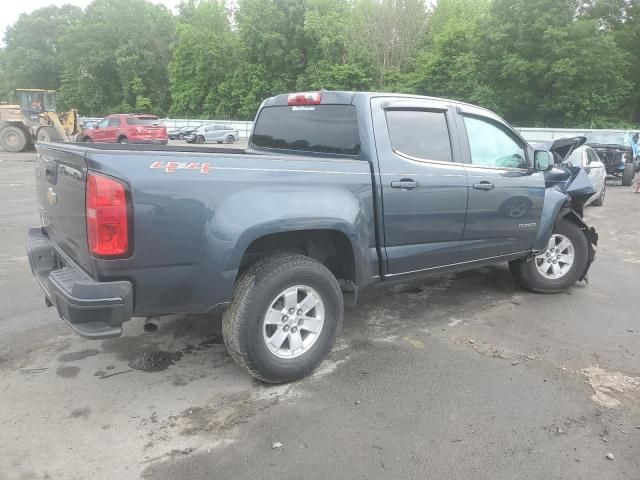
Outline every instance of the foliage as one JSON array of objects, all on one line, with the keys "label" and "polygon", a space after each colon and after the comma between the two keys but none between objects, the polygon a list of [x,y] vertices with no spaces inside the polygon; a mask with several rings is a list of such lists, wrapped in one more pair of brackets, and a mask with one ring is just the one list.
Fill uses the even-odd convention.
[{"label": "foliage", "polygon": [[170,105],[168,67],[171,55],[170,47],[175,31],[174,18],[166,8],[143,0],[94,0],[87,8],[78,22],[67,29],[61,39],[62,77],[61,99],[63,106],[78,108],[83,115],[101,115],[116,111],[124,111],[142,108],[146,111],[157,113],[166,112]]},{"label": "foliage", "polygon": [[210,117],[215,115],[219,102],[218,89],[233,72],[237,65],[237,54],[238,46],[236,36],[231,32],[228,14],[222,1],[216,0],[205,0],[198,3],[192,2],[182,7],[183,14],[179,19],[173,53],[173,58],[169,66],[172,102],[171,111],[173,115],[189,117],[206,116]]},{"label": "foliage", "polygon": [[23,14],[13,25],[8,28],[4,37],[5,45],[3,56],[3,82],[7,90],[18,88],[35,88],[58,89],[60,85],[60,78],[62,63],[60,43],[62,36],[68,28],[78,23],[82,13],[80,8],[69,5],[65,5],[61,7],[51,6],[38,9],[29,14]]},{"label": "foliage", "polygon": [[147,0],[94,0],[84,11],[70,6],[42,8],[22,17],[5,32],[5,48],[0,50],[0,96],[17,87],[59,88],[62,107],[77,107],[83,115],[101,115],[119,111],[145,111],[179,116],[251,119],[263,98],[293,90],[329,89],[394,91],[448,97],[492,108],[517,125],[620,127],[640,121],[640,66],[637,49],[640,44],[640,0],[352,0],[183,0],[176,14]]}]

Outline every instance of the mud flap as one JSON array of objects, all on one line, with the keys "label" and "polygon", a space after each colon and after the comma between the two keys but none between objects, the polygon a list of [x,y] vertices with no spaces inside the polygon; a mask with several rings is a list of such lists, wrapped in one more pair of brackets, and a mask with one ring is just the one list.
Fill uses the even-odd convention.
[{"label": "mud flap", "polygon": [[588,258],[584,270],[578,280],[579,281],[584,281],[588,284],[588,272],[592,263],[595,259],[595,247],[598,243],[598,235],[594,227],[589,227],[580,216],[579,213],[572,209],[567,209],[565,214],[564,211],[557,219],[566,218],[572,221],[580,227],[588,241]]}]

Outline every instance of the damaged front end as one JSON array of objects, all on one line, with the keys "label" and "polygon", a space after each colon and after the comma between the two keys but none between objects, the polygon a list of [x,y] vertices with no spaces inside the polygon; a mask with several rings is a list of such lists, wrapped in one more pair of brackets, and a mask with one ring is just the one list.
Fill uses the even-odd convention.
[{"label": "damaged front end", "polygon": [[556,165],[550,170],[545,173],[546,192],[540,231],[534,247],[534,253],[539,253],[545,249],[548,241],[559,221],[566,218],[579,226],[588,241],[588,258],[584,270],[578,279],[587,281],[587,275],[590,267],[595,258],[595,248],[598,243],[598,235],[594,228],[587,225],[583,218],[585,204],[596,192],[588,175],[583,168],[571,165],[567,160],[573,151],[585,143],[587,137],[572,137],[558,139],[536,147],[548,150],[553,154]]}]

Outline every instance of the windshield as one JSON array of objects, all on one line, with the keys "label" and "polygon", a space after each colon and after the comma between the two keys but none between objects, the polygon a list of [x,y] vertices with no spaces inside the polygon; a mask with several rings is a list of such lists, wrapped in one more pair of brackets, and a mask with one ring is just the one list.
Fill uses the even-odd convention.
[{"label": "windshield", "polygon": [[256,122],[252,138],[252,144],[256,147],[348,155],[357,155],[360,150],[360,144],[356,111],[355,107],[351,105],[306,105],[304,106],[285,106],[267,107],[262,110]]},{"label": "windshield", "polygon": [[584,150],[584,147],[580,147],[572,152],[570,156],[568,157],[567,161],[569,161],[572,165],[577,166],[581,166],[582,164],[582,158]]},{"label": "windshield", "polygon": [[609,144],[622,145],[627,146],[629,142],[626,134],[622,133],[588,133],[586,135],[588,144]]}]

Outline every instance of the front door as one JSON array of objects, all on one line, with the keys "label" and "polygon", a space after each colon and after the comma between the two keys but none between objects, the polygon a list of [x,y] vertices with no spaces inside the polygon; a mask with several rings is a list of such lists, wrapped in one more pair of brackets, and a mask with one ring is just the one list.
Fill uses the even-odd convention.
[{"label": "front door", "polygon": [[467,157],[468,205],[465,228],[461,246],[461,261],[466,262],[525,252],[532,248],[537,234],[544,202],[545,184],[543,173],[530,169],[526,143],[509,127],[498,120],[477,114],[467,114],[463,110],[458,118],[462,138],[466,135],[468,142],[462,141],[463,153]]},{"label": "front door", "polygon": [[459,142],[455,133],[455,120],[447,102],[418,99],[386,97],[372,99],[372,112],[379,164],[379,180],[382,190],[384,243],[387,262],[386,274],[390,276],[433,269],[457,262],[464,228],[467,202],[467,190],[466,171],[460,160]]}]

